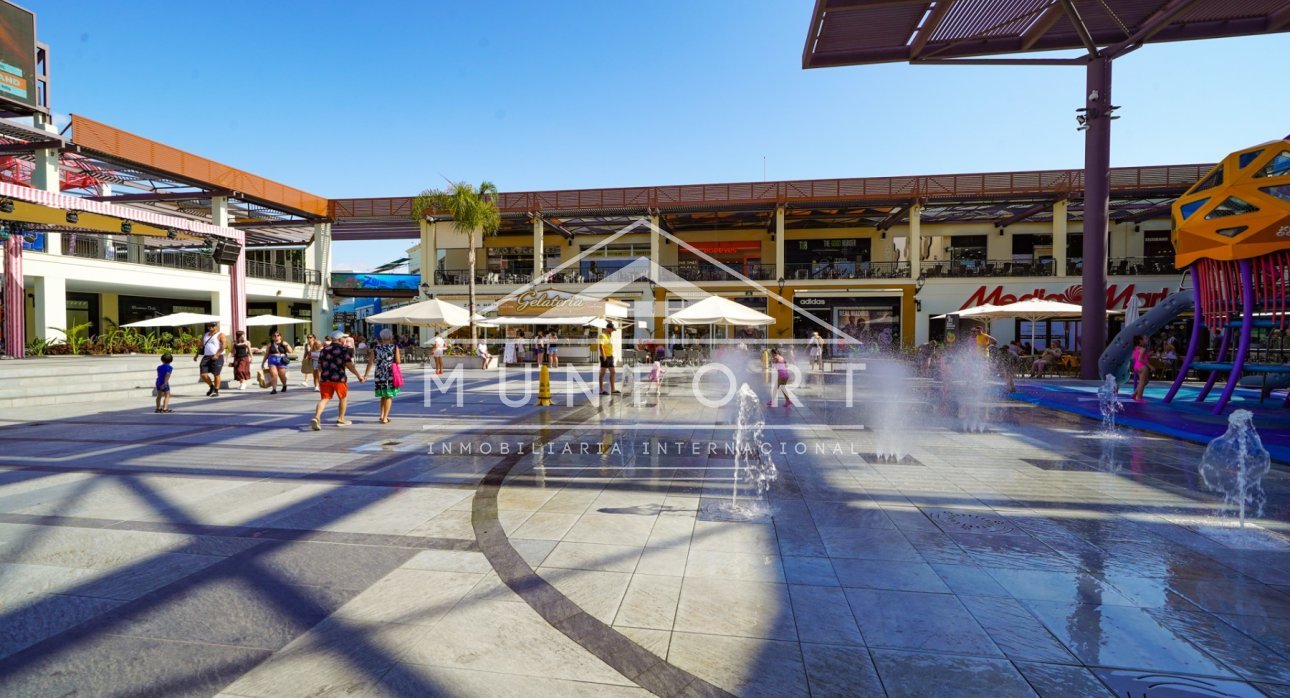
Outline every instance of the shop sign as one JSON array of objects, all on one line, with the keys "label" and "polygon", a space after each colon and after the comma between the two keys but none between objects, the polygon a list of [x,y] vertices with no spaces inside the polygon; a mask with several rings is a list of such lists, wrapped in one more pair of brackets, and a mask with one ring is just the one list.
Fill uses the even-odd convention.
[{"label": "shop sign", "polygon": [[825,298],[818,298],[806,297],[804,298],[795,298],[794,303],[800,307],[823,307],[827,305]]},{"label": "shop sign", "polygon": [[[1082,305],[1083,297],[1083,285],[1076,284],[1059,291],[1052,291],[1037,288],[1021,294],[1007,293],[1002,285],[997,285],[991,291],[989,286],[982,285],[960,306],[959,311],[985,304],[1004,305],[1029,299],[1046,300]],[[1150,308],[1174,292],[1167,287],[1157,290],[1138,290],[1135,284],[1127,284],[1122,288],[1117,284],[1110,284],[1107,288],[1105,303],[1108,310],[1123,309],[1127,306],[1129,299],[1136,295],[1142,299],[1142,307]]]},{"label": "shop sign", "polygon": [[497,312],[498,316],[539,316],[543,315],[560,316],[585,316],[605,317],[607,309],[606,305],[615,301],[595,298],[553,290],[524,292],[498,305]]},{"label": "shop sign", "polygon": [[757,241],[721,241],[719,242],[687,242],[688,245],[697,250],[710,254],[733,254],[745,251],[760,251],[761,247],[761,243]]}]

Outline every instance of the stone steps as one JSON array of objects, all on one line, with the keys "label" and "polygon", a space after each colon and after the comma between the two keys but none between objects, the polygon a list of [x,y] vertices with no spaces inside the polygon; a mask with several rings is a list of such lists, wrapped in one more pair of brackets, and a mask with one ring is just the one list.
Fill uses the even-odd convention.
[{"label": "stone steps", "polygon": [[[133,403],[149,398],[155,381],[156,367],[160,362],[158,356],[131,356],[127,357],[48,357],[0,362],[0,408],[97,402],[126,401]],[[198,384],[199,368],[190,356],[176,357],[171,378],[172,389],[182,386],[185,393],[205,392]],[[225,380],[232,380],[232,369],[226,367],[222,376]]]}]

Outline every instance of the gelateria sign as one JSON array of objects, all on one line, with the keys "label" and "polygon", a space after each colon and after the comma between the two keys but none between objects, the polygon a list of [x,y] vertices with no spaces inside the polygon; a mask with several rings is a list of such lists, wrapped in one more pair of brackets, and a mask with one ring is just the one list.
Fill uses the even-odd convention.
[{"label": "gelateria sign", "polygon": [[624,316],[625,306],[617,301],[553,290],[537,290],[524,292],[499,304],[497,308],[497,315],[513,317],[524,316],[540,316],[563,317],[567,316],[620,317]]},{"label": "gelateria sign", "polygon": [[[1034,299],[1069,303],[1082,305],[1084,296],[1082,285],[1076,284],[1056,291],[1039,288],[1020,292],[1010,292],[1005,286],[999,285],[992,286],[982,285],[963,302],[958,310],[963,310],[985,304],[1004,305],[1020,301]],[[1143,308],[1150,308],[1179,289],[1166,285],[1146,287],[1131,283],[1126,285],[1109,284],[1106,291],[1105,306],[1107,310],[1121,310],[1126,308],[1130,299],[1137,294],[1141,299]]]}]

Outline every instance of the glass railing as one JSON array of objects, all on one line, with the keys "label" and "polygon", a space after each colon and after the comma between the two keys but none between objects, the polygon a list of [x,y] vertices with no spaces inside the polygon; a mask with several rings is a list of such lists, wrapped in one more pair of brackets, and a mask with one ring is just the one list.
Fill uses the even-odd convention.
[{"label": "glass railing", "polygon": [[319,271],[301,267],[259,262],[247,261],[247,276],[253,278],[273,280],[289,283],[317,284],[321,281]]},{"label": "glass railing", "polygon": [[860,262],[839,264],[809,263],[786,263],[784,276],[786,280],[870,279],[907,278],[910,274],[909,262]]},{"label": "glass railing", "polygon": [[150,265],[178,269],[215,273],[219,272],[219,267],[207,252],[190,249],[151,247],[132,241],[117,241],[97,236],[84,236],[64,234],[62,238],[62,251],[65,255],[83,258]]},{"label": "glass railing", "polygon": [[999,260],[963,260],[943,261],[923,260],[920,269],[921,273],[928,277],[954,278],[967,277],[1006,277],[1051,276],[1055,275],[1055,266],[1051,259],[1033,261]]}]

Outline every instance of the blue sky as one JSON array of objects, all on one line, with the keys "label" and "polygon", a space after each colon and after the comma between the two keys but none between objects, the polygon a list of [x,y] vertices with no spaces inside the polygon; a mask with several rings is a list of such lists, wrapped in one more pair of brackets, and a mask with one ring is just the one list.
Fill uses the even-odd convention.
[{"label": "blue sky", "polygon": [[[1082,101],[1084,74],[1080,68],[886,65],[802,71],[800,58],[812,2],[808,0],[652,0],[648,2],[257,2],[183,3],[136,0],[127,4],[25,0],[53,54],[53,105],[328,197],[410,195],[448,179],[491,179],[503,190],[516,190],[760,180],[769,179],[925,174],[1082,166],[1083,142],[1073,118]],[[1290,34],[1149,46],[1116,62],[1114,102],[1122,106],[1113,137],[1114,166],[1210,162],[1231,150],[1290,133],[1290,92],[1273,89],[1268,69],[1290,49]],[[333,257],[337,268],[366,268],[397,256],[407,242],[339,244]]]}]

